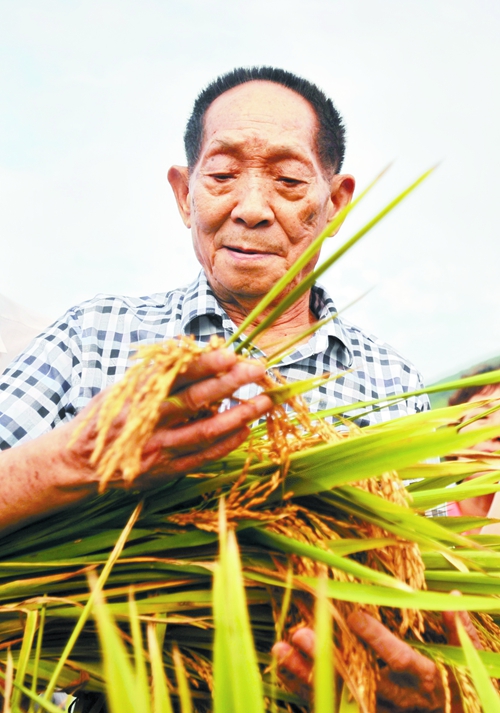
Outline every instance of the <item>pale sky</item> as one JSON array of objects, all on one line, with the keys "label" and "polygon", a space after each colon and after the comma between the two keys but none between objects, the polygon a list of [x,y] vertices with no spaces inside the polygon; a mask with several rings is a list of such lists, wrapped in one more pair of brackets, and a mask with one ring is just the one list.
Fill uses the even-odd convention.
[{"label": "pale sky", "polygon": [[100,292],[137,295],[172,289],[191,280],[198,270],[189,235],[180,220],[166,177],[169,165],[184,162],[182,139],[184,125],[197,92],[216,75],[240,65],[274,64],[316,81],[334,100],[348,128],[348,151],[344,170],[355,175],[361,189],[390,161],[395,162],[389,174],[349,219],[335,240],[346,239],[393,196],[432,164],[441,164],[430,179],[323,278],[339,309],[369,288],[374,290],[344,316],[390,343],[419,367],[428,383],[469,363],[500,353],[499,281],[500,250],[497,235],[500,99],[500,5],[484,0],[420,0],[416,4],[392,0],[251,0],[98,0],[0,0],[0,293],[48,319],[56,318],[71,306]]}]

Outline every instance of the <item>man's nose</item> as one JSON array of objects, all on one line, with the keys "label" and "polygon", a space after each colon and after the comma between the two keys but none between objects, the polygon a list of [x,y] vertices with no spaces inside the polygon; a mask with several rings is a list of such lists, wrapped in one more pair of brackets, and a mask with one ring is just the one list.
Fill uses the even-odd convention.
[{"label": "man's nose", "polygon": [[270,198],[266,189],[265,182],[255,178],[251,178],[240,183],[238,190],[235,204],[231,213],[231,218],[236,222],[251,228],[262,227],[266,227],[270,225],[274,222],[274,212],[271,205]]}]

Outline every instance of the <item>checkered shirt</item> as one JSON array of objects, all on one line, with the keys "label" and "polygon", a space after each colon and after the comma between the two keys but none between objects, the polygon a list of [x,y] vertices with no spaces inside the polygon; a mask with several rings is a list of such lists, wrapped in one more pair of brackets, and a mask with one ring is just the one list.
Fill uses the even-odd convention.
[{"label": "checkered shirt", "polygon": [[[202,271],[197,279],[187,287],[141,298],[100,295],[71,309],[35,340],[8,366],[0,380],[0,450],[37,437],[72,418],[88,404],[92,397],[124,375],[137,345],[156,342],[180,335],[193,335],[198,342],[206,343],[214,333],[227,340],[237,328],[218,303]],[[421,378],[416,369],[389,346],[337,317],[319,329],[308,341],[283,358],[277,368],[290,382],[325,373],[342,374],[339,378],[321,386],[305,396],[313,412],[345,404],[345,413],[350,416],[363,413],[350,405],[395,394],[404,394],[422,387]],[[358,424],[366,425],[429,409],[428,397],[411,397],[359,417]],[[318,319],[323,319],[336,312],[333,302],[324,289],[317,285],[311,291],[311,309]],[[249,384],[238,392],[240,399],[255,396],[257,387]]]}]

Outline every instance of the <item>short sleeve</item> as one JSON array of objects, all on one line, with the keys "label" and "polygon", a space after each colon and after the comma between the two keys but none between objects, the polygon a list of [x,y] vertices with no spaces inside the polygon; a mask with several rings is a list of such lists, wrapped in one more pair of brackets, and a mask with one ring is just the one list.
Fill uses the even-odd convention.
[{"label": "short sleeve", "polygon": [[0,450],[5,450],[24,441],[33,439],[49,431],[60,423],[71,419],[75,413],[75,403],[81,377],[82,348],[81,341],[81,309],[75,308],[68,311],[64,316],[32,341],[28,347],[8,366],[0,377]]},{"label": "short sleeve", "polygon": [[[412,414],[430,410],[431,407],[429,398],[427,394],[421,394],[417,396],[410,396],[407,401],[408,414]],[[407,388],[407,392],[419,391],[425,388],[422,376],[419,372],[412,368],[411,378],[409,380]]]}]

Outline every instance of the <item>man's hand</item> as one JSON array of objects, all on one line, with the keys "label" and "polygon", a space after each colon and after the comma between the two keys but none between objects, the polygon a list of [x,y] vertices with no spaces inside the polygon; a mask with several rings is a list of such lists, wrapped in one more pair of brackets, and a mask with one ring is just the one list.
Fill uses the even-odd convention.
[{"label": "man's hand", "polygon": [[[240,362],[232,351],[220,349],[200,355],[175,382],[172,391],[173,398],[166,402],[156,430],[144,449],[141,472],[133,487],[147,488],[199,468],[207,462],[223,457],[240,445],[249,433],[248,424],[266,413],[272,406],[271,399],[263,394],[220,413],[210,413],[210,407],[229,397],[243,385],[259,380],[265,374],[265,366],[259,362]],[[106,397],[107,390],[97,396],[73,421],[58,428],[37,439],[2,453],[0,460],[0,526],[11,529],[26,521],[56,510],[97,491],[98,479],[95,468],[89,462],[95,445],[97,414],[93,415],[72,444],[74,432],[88,418],[90,410]],[[127,413],[122,413],[116,420],[112,430],[115,434],[123,423]],[[126,487],[119,477],[111,482],[114,487]]]},{"label": "man's hand", "polygon": [[[197,469],[208,462],[223,457],[240,445],[249,433],[248,424],[268,411],[272,405],[270,398],[262,394],[225,411],[212,413],[210,409],[224,399],[231,397],[242,385],[259,380],[265,373],[265,366],[258,361],[248,362],[239,361],[233,352],[223,349],[201,354],[175,382],[171,391],[171,398],[164,403],[156,430],[144,447],[140,473],[133,487],[146,488]],[[94,478],[89,460],[95,445],[97,413],[70,448],[66,457],[68,462],[87,471],[90,478]],[[125,411],[115,421],[110,438],[121,428],[127,415]],[[71,425],[78,429],[79,421],[88,417],[83,411]],[[118,475],[111,483],[116,487],[126,487]],[[95,398],[100,399],[106,398],[107,390]]]},{"label": "man's hand", "polygon": [[[445,713],[445,693],[440,672],[435,664],[389,631],[384,625],[366,613],[360,611],[351,613],[347,620],[348,625],[387,665],[381,669],[381,677],[377,687],[377,713]],[[278,659],[280,676],[288,689],[307,699],[311,694],[312,670],[314,658],[315,632],[308,628],[301,628],[294,633],[290,643],[278,642],[273,648],[273,653]],[[442,617],[448,632],[448,644],[459,645],[455,612],[445,612]],[[477,649],[481,648],[477,633],[468,615],[462,611],[459,616]],[[459,692],[452,686],[452,713],[463,713]]]}]

